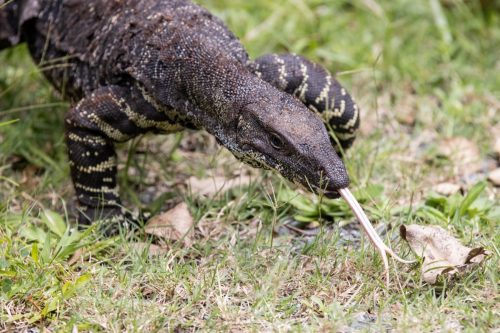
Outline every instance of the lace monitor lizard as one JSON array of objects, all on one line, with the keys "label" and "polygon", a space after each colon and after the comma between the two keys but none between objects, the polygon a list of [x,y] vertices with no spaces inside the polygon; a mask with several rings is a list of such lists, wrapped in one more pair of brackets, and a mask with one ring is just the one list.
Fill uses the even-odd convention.
[{"label": "lace monitor lizard", "polygon": [[[123,218],[116,178],[117,168],[114,143],[127,141],[146,132],[169,133],[185,129],[205,129],[240,160],[253,166],[275,170],[287,179],[314,192],[324,191],[329,196],[338,197],[338,190],[349,186],[349,179],[342,161],[334,147],[338,144],[347,149],[354,139],[359,123],[359,110],[351,97],[329,72],[322,67],[300,56],[291,54],[273,54],[250,60],[243,46],[220,20],[201,7],[187,0],[0,0],[0,49],[26,42],[33,59],[43,68],[43,73],[55,88],[73,103],[65,119],[66,140],[73,183],[81,210],[80,222],[90,222],[104,217]],[[325,125],[333,130],[338,141],[334,141],[329,135]]]}]

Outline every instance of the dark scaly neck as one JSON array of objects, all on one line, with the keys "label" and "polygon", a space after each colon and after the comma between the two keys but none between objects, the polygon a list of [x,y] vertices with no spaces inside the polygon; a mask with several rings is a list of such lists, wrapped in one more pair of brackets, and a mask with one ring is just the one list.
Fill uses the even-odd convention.
[{"label": "dark scaly neck", "polygon": [[266,89],[270,87],[254,75],[242,64],[234,58],[221,51],[208,48],[200,47],[184,64],[180,72],[180,83],[190,102],[198,112],[194,115],[200,118],[203,127],[209,132],[217,137],[225,145],[223,136],[231,136],[236,129],[236,123],[244,107],[261,99],[266,95]]}]

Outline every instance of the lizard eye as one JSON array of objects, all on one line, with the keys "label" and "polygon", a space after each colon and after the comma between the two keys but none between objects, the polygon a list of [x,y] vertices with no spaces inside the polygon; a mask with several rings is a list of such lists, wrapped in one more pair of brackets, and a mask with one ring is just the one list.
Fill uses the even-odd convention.
[{"label": "lizard eye", "polygon": [[269,137],[269,141],[271,145],[272,146],[276,149],[278,150],[283,148],[284,144],[282,139],[278,134],[274,133],[270,133]]}]

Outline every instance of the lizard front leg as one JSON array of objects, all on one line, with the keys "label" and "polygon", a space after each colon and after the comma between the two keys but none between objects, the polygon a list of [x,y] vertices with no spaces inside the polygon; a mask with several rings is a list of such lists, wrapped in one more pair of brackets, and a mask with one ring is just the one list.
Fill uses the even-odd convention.
[{"label": "lizard front leg", "polygon": [[[359,108],[352,98],[333,76],[321,65],[314,63],[303,57],[292,54],[269,54],[258,58],[249,65],[251,71],[261,78],[279,89],[297,97],[310,109],[320,114],[327,127],[331,127],[336,137],[343,149],[349,148],[355,139],[356,131],[359,126]],[[337,147],[336,139],[332,138],[332,144]]]},{"label": "lizard front leg", "polygon": [[145,101],[137,90],[115,86],[101,88],[82,100],[68,112],[66,119],[66,140],[69,156],[72,180],[81,210],[79,217],[79,223],[86,224],[102,219],[126,222],[124,211],[121,205],[116,177],[117,167],[114,143],[126,141],[154,129],[161,130],[173,125],[167,121],[167,116]]}]

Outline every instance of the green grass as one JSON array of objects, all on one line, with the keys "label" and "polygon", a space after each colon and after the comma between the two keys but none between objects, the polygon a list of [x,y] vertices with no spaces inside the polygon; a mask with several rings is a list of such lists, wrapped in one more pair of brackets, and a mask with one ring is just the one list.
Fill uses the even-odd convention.
[{"label": "green grass", "polygon": [[[430,286],[422,281],[418,266],[393,265],[391,288],[385,288],[382,262],[366,241],[345,243],[340,227],[354,221],[344,202],[323,200],[296,190],[273,174],[255,171],[237,163],[227,151],[220,149],[206,133],[187,133],[181,136],[147,136],[121,147],[121,189],[128,207],[157,213],[184,199],[198,224],[195,244],[190,249],[174,243],[165,255],[150,258],[145,252],[132,250],[131,242],[122,238],[102,239],[94,227],[83,233],[72,230],[74,202],[63,138],[63,118],[68,105],[60,100],[32,64],[24,45],[0,54],[0,331],[19,330],[36,327],[56,331],[147,331],[211,330],[216,331],[380,331],[390,329],[397,331],[500,332],[499,268],[500,216],[498,188],[489,183],[471,188],[485,179],[488,170],[498,165],[491,146],[500,132],[500,66],[498,50],[500,43],[500,15],[492,8],[482,8],[479,1],[395,1],[359,0],[355,1],[283,0],[277,1],[205,0],[200,2],[222,18],[242,40],[252,57],[271,52],[298,52],[339,73],[339,79],[356,98],[362,109],[362,130],[354,146],[348,151],[346,162],[353,184],[352,188],[370,217],[381,227],[393,227],[386,238],[398,252],[411,257],[408,247],[395,236],[401,223],[436,224],[446,228],[466,244],[486,246],[493,254],[483,267],[449,284]],[[199,198],[178,185],[191,176],[232,175],[236,172],[252,174],[253,182],[249,189],[236,189],[216,199]],[[464,137],[478,147],[480,167],[471,172],[440,152],[444,139]],[[300,237],[283,226],[294,218],[309,227],[319,221],[324,225],[316,236]],[[445,198],[431,191],[432,186],[444,180],[463,185],[464,193]]]}]

